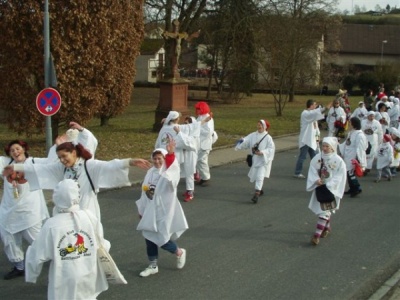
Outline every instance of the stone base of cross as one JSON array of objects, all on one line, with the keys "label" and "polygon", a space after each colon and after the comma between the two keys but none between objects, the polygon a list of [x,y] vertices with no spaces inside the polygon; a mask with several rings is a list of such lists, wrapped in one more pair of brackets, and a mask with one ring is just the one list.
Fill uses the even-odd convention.
[{"label": "stone base of cross", "polygon": [[155,112],[155,122],[153,126],[153,131],[157,132],[161,129],[162,125],[161,121],[166,118],[168,114],[171,110],[180,112],[182,115],[182,120],[190,114],[187,107],[188,101],[188,85],[189,81],[184,79],[176,78],[172,78],[165,80],[159,81],[160,92],[159,95],[159,102],[157,108]]}]

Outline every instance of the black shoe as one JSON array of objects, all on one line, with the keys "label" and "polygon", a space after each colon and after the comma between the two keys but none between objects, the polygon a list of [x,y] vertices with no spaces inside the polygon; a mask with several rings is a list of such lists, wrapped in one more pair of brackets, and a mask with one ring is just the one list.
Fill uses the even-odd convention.
[{"label": "black shoe", "polygon": [[358,191],[350,193],[350,197],[353,198],[355,197],[362,192],[362,190],[358,190]]},{"label": "black shoe", "polygon": [[349,191],[345,191],[344,194],[348,195],[351,194],[351,190],[347,190]]},{"label": "black shoe", "polygon": [[259,198],[259,194],[254,194],[254,195],[251,200],[255,205],[257,203]]},{"label": "black shoe", "polygon": [[199,185],[204,187],[209,185],[209,180],[205,180],[201,179],[199,182]]},{"label": "black shoe", "polygon": [[15,266],[11,271],[4,276],[4,280],[8,280],[13,279],[18,277],[23,276],[25,275],[25,271],[23,270],[18,270]]}]

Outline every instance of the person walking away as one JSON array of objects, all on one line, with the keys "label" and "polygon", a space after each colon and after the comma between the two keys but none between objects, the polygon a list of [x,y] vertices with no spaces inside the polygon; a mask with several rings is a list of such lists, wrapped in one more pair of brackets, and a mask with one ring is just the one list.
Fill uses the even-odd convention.
[{"label": "person walking away", "polygon": [[[81,210],[79,206],[80,198],[80,189],[78,183],[71,179],[63,179],[54,189],[53,200],[57,214],[47,220],[35,241],[28,248],[26,258],[26,282],[36,283],[45,262],[50,261],[48,285],[48,299],[74,299],[78,300],[95,299],[102,292],[108,289],[108,285],[105,274],[99,266],[97,252],[99,245],[96,236],[100,236],[102,226],[98,219],[88,210]],[[100,237],[99,242],[104,243],[103,248],[108,246]]]},{"label": "person walking away", "polygon": [[[323,111],[324,113],[325,109],[324,107],[316,108],[317,104],[315,100],[309,99],[306,103],[306,109],[302,112],[300,121],[300,125],[299,146],[300,152],[296,164],[294,178],[306,178],[302,173],[303,164],[308,152],[311,159],[315,156],[318,145],[319,137],[318,120],[324,119]],[[331,105],[329,103],[326,109],[330,109]]]},{"label": "person walking away", "polygon": [[[311,240],[312,245],[318,245],[320,241],[320,238],[325,238],[331,231],[331,216],[339,209],[341,200],[344,193],[346,182],[346,166],[342,158],[337,153],[337,148],[338,142],[336,137],[325,137],[322,142],[322,149],[321,154],[316,155],[311,161],[307,178],[307,191],[312,191],[311,199],[308,206],[310,210],[318,216],[318,219],[315,232]],[[317,199],[316,188],[323,186],[326,185],[326,187],[333,196],[334,200],[331,202],[326,202],[330,205],[325,205],[325,203],[320,203],[321,199]]]},{"label": "person walking away", "polygon": [[[199,180],[198,184],[202,186],[207,186],[209,183],[211,177],[209,165],[209,155],[212,149],[213,140],[212,136],[214,133],[214,120],[213,118],[208,122],[204,123],[201,127],[200,134],[200,148],[198,152],[197,170],[199,174]],[[211,112],[209,107],[206,102],[200,101],[195,104],[196,113],[197,121],[201,121],[209,117]]]},{"label": "person walking away", "polygon": [[176,240],[189,228],[183,210],[177,197],[177,188],[180,178],[180,168],[174,154],[175,146],[175,141],[171,138],[167,145],[167,150],[160,148],[154,150],[152,154],[153,167],[147,171],[142,186],[142,191],[140,199],[136,201],[140,220],[137,227],[137,231],[141,231],[146,243],[146,249],[149,262],[149,266],[139,274],[141,278],[159,273],[157,264],[159,247],[175,255],[177,259],[176,266],[178,269],[182,269],[186,262],[186,250],[180,247],[176,244]]},{"label": "person walking away", "polygon": [[250,178],[250,182],[255,182],[255,192],[251,200],[255,205],[258,201],[260,196],[264,194],[263,190],[264,178],[269,178],[271,171],[272,163],[275,153],[275,145],[273,140],[268,131],[270,124],[267,120],[259,120],[257,123],[257,130],[254,132],[241,139],[240,142],[236,145],[235,150],[250,149],[250,153],[252,156],[252,164],[248,176]]},{"label": "person walking away", "polygon": [[366,137],[361,128],[361,123],[359,119],[355,117],[350,119],[350,125],[349,123],[350,130],[346,139],[343,143],[339,145],[340,152],[343,159],[346,165],[347,175],[347,179],[349,187],[349,190],[344,193],[346,194],[350,194],[350,197],[355,197],[362,192],[360,184],[354,172],[355,167],[352,161],[357,160],[364,171],[367,165],[366,158],[366,150],[368,146],[368,142]]}]

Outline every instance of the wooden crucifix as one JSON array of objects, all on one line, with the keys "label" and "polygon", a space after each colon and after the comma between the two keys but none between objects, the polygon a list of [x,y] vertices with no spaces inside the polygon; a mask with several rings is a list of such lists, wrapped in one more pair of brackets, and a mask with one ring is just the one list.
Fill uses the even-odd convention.
[{"label": "wooden crucifix", "polygon": [[179,69],[178,71],[179,64],[179,60],[181,52],[181,44],[183,39],[189,42],[194,38],[198,37],[200,33],[200,30],[190,35],[185,32],[179,32],[179,28],[180,22],[176,18],[172,23],[173,32],[164,31],[162,35],[165,40],[170,39],[174,40],[174,45],[172,50],[170,62],[171,64],[171,74],[172,78],[180,78]]}]

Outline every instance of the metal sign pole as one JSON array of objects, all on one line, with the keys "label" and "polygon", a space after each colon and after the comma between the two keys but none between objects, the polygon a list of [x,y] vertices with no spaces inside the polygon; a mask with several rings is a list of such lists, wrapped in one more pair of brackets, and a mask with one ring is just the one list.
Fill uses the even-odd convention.
[{"label": "metal sign pole", "polygon": [[[45,82],[45,88],[50,87],[50,32],[49,17],[49,13],[48,9],[49,5],[48,0],[45,0],[44,9],[44,60]],[[46,151],[48,152],[52,145],[53,144],[52,139],[52,135],[51,116],[46,116]]]}]

